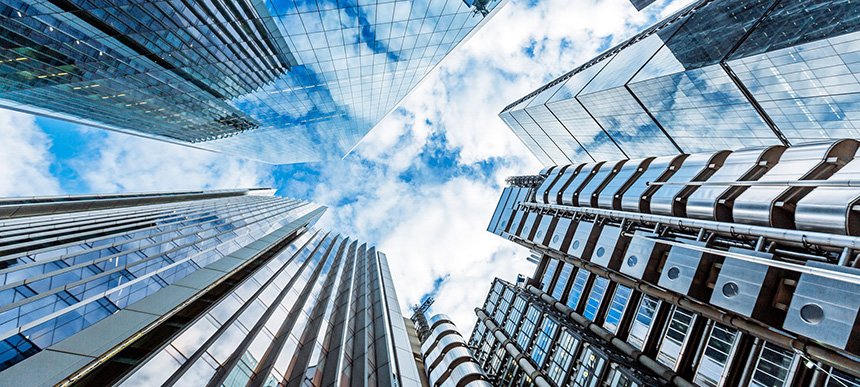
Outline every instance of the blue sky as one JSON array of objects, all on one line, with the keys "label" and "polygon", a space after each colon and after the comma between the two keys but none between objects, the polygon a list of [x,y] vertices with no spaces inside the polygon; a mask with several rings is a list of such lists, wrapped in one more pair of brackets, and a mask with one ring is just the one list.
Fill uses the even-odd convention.
[{"label": "blue sky", "polygon": [[402,305],[414,304],[431,291],[438,297],[433,311],[447,313],[467,331],[475,323],[473,308],[483,301],[493,276],[512,279],[519,273],[531,273],[533,266],[526,261],[528,252],[485,231],[507,175],[533,174],[542,167],[496,115],[504,106],[613,45],[687,2],[663,0],[638,13],[627,0],[511,0],[474,36],[456,49],[343,160],[279,166],[261,164],[217,154],[0,109],[0,196],[21,196],[102,192],[128,192],[263,186],[277,187],[279,195],[311,200],[331,207],[321,225],[378,245],[387,254]]}]

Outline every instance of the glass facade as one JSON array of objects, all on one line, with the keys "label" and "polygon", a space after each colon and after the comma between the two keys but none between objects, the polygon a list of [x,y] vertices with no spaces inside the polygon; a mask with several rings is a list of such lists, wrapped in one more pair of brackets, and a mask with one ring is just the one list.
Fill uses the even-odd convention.
[{"label": "glass facade", "polygon": [[2,343],[0,350],[0,384],[52,384],[65,382],[132,385],[173,384],[187,385],[306,384],[322,385],[345,380],[351,385],[380,385],[418,382],[416,370],[385,256],[373,247],[336,233],[312,228],[325,209],[312,203],[271,196],[272,191],[227,190],[168,194],[117,195],[78,197],[6,199],[0,202],[0,231]]},{"label": "glass facade", "polygon": [[[826,139],[860,137],[860,83],[854,75],[860,72],[857,41],[860,37],[859,9],[850,1],[700,0],[505,108],[500,116],[544,164],[553,165],[709,151],[781,144],[788,145]],[[520,119],[516,128],[507,117],[521,117],[525,112],[535,119],[525,125]],[[548,110],[552,115],[534,114]]]},{"label": "glass facade", "polygon": [[262,2],[160,1],[11,0],[0,4],[2,47],[0,54],[0,106],[67,119],[94,126],[127,132],[272,163],[291,163],[342,157],[459,43],[475,30],[502,1],[483,1],[470,5],[466,1],[425,0],[320,1],[280,0]]}]

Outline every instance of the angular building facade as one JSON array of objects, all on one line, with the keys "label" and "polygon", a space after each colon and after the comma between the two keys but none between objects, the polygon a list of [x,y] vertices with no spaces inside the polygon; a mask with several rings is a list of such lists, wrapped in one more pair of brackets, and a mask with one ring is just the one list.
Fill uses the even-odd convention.
[{"label": "angular building facade", "polygon": [[821,140],[860,137],[860,81],[856,76],[860,71],[860,10],[852,0],[698,0],[680,11],[506,107],[499,116],[546,166],[702,152],[755,146],[790,145]]},{"label": "angular building facade", "polygon": [[97,385],[356,386],[418,386],[419,376],[385,255],[371,246],[339,234],[312,227],[326,208],[310,203],[274,196],[271,190],[228,190],[171,193],[0,199],[0,235],[2,342],[0,349],[0,385]]},{"label": "angular building facade", "polygon": [[459,1],[433,0],[313,1],[152,1],[13,0],[0,3],[0,106],[268,162],[281,164],[342,157],[450,52],[480,26],[502,0]]},{"label": "angular building facade", "polygon": [[857,215],[860,192],[853,183],[858,172],[858,140],[848,139],[790,146],[776,145],[744,149],[553,166],[536,175],[509,178],[487,230],[542,254],[540,265],[523,286],[495,280],[484,305],[476,310],[479,320],[469,343],[484,371],[500,385],[593,386],[603,383],[625,386],[675,385],[680,386],[860,386],[860,266],[860,232]]}]

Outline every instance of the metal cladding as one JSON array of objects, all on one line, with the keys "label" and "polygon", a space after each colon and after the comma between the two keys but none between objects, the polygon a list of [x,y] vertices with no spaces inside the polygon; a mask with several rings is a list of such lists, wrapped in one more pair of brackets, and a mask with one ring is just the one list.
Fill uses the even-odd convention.
[{"label": "metal cladding", "polygon": [[[856,235],[860,234],[860,220],[857,206],[860,202],[860,193],[845,186],[860,185],[860,152],[858,152],[851,161],[828,178],[822,185],[814,189],[796,203],[795,218],[796,227],[801,230],[820,231],[842,234]],[[828,186],[832,183],[836,186]]]},{"label": "metal cladding", "polygon": [[[858,148],[858,141],[850,139],[845,139],[834,142],[823,142],[798,145],[788,148],[782,155],[778,163],[760,178],[756,181],[763,182],[800,182],[806,180],[823,180],[828,178],[854,158]],[[782,185],[753,185],[735,199],[732,214],[735,222],[785,228],[795,228],[794,211],[797,202],[810,192],[813,187],[794,186]]]},{"label": "metal cladding", "polygon": [[[699,300],[707,301],[710,297],[713,288],[709,284],[718,266],[722,261],[722,257],[701,251],[682,248],[671,248],[662,270],[658,285],[672,291],[692,297]],[[687,241],[686,245],[703,247],[707,246],[705,242]]]},{"label": "metal cladding", "polygon": [[722,167],[723,163],[730,152],[726,151],[720,151],[712,154],[693,154],[686,158],[680,168],[665,182],[670,184],[662,185],[651,195],[649,212],[663,215],[686,216],[686,205],[688,196],[695,190],[696,186],[684,185],[686,183],[702,181],[706,180]]},{"label": "metal cladding", "polygon": [[723,221],[731,221],[731,211],[735,198],[748,188],[747,186],[733,186],[729,184],[741,181],[754,181],[758,179],[778,162],[779,158],[785,150],[785,146],[772,146],[764,148],[744,149],[733,152],[726,158],[722,167],[715,172],[708,181],[729,183],[725,185],[705,186],[698,187],[687,199],[686,211],[687,217]]},{"label": "metal cladding", "polygon": [[[860,290],[860,284],[849,284],[844,282],[807,274],[801,274],[785,320],[784,328],[825,343],[860,354],[860,299],[857,295]],[[807,266],[860,275],[860,269],[843,267],[816,262],[808,262]]]},{"label": "metal cladding", "polygon": [[620,270],[621,272],[634,278],[644,280],[648,282],[656,282],[659,280],[661,271],[664,266],[670,247],[655,240],[658,235],[651,232],[640,230],[636,230],[625,253]]},{"label": "metal cladding", "polygon": [[0,260],[2,264],[2,351],[0,355],[0,385],[270,385],[332,385],[375,386],[418,385],[419,377],[385,255],[363,242],[313,227],[326,208],[307,202],[275,197],[273,190],[227,190],[169,193],[0,199]]},{"label": "metal cladding", "polygon": [[428,378],[430,385],[436,387],[489,387],[493,386],[486,381],[486,377],[480,366],[474,359],[467,344],[447,315],[437,314],[429,319],[430,329],[430,334],[421,345],[421,349]]},{"label": "metal cladding", "polygon": [[[562,385],[580,377],[579,367],[596,359],[609,348],[622,348],[627,362],[615,360],[614,369],[636,369],[667,384],[795,386],[821,380],[824,386],[860,385],[860,303],[855,296],[860,290],[860,238],[851,221],[860,192],[853,180],[858,149],[856,140],[838,140],[830,142],[754,148],[633,161],[597,163],[580,168],[589,178],[563,177],[573,166],[548,169],[545,179],[526,187],[536,192],[515,209],[523,220],[534,214],[537,229],[547,229],[548,238],[512,233],[499,234],[541,255],[533,277],[509,291],[493,288],[484,309],[489,322],[500,328],[510,343],[500,346],[497,332],[488,336],[489,324],[473,331],[473,345],[482,351],[475,356],[488,375],[501,375],[503,382],[541,375],[549,384]],[[599,334],[603,340],[592,344],[588,356],[563,351],[589,332]],[[612,385],[616,373],[595,363],[593,380]],[[548,327],[541,326],[547,309],[561,312]],[[565,204],[559,205],[549,199],[554,189],[564,193]],[[531,362],[504,363],[519,354],[529,357]],[[517,295],[527,289],[534,297],[521,302]],[[560,333],[564,323],[573,323],[571,333]],[[600,172],[607,166],[620,166],[615,173]],[[557,355],[565,364],[547,363]],[[634,189],[637,199],[624,202]],[[621,197],[620,203],[603,199]],[[596,199],[586,201],[583,192]]]},{"label": "metal cladding", "polygon": [[[710,299],[710,303],[743,316],[747,316],[772,326],[781,326],[786,314],[785,305],[778,302],[777,297],[779,293],[790,294],[786,286],[793,286],[796,282],[799,275],[793,272],[737,259],[730,257],[725,257],[714,285],[715,290]],[[745,255],[756,256],[766,259],[773,259],[773,254],[751,250],[741,249],[732,247],[728,251]]]}]

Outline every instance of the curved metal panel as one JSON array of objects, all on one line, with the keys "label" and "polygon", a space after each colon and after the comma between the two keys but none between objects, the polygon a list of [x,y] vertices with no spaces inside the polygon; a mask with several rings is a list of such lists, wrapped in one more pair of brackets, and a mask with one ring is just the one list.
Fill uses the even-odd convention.
[{"label": "curved metal panel", "polygon": [[[721,168],[707,179],[711,182],[728,182],[757,180],[765,173],[776,164],[786,148],[780,145],[763,148],[744,149],[734,152],[727,157]],[[688,197],[686,209],[687,216],[694,218],[725,221],[731,218],[731,205],[736,197],[746,190],[748,186],[720,186],[701,186]]]},{"label": "curved metal panel", "polygon": [[[856,187],[817,187],[805,197],[797,202],[795,215],[796,229],[803,230],[852,235],[860,235],[860,218],[857,211],[854,207],[860,202],[860,190]],[[860,155],[856,155],[854,159],[834,174],[828,179],[833,181],[856,180],[860,179]]]},{"label": "curved metal panel", "polygon": [[600,169],[605,162],[601,161],[602,162],[592,163],[583,166],[581,171],[568,182],[567,187],[563,189],[561,194],[562,204],[569,205],[578,206],[580,205],[579,194],[581,190],[592,178]]},{"label": "curved metal panel", "polygon": [[689,155],[683,154],[681,155],[659,157],[654,159],[649,165],[627,189],[622,195],[621,200],[621,210],[637,212],[648,212],[651,193],[655,191],[657,187],[648,185],[649,182],[663,182],[670,178],[681,166]]},{"label": "curved metal panel", "polygon": [[583,168],[587,164],[580,164],[578,165],[572,165],[568,168],[565,171],[559,178],[557,182],[551,187],[547,195],[548,204],[562,204],[562,191],[567,188],[577,175],[582,172]]},{"label": "curved metal panel", "polygon": [[627,160],[622,160],[615,162],[607,162],[600,167],[589,182],[584,185],[579,194],[579,206],[597,207],[597,200],[599,195],[607,184],[615,177]]},{"label": "curved metal panel", "polygon": [[[703,153],[690,155],[676,173],[671,176],[667,181],[673,183],[685,183],[705,180],[721,167],[730,151],[719,151],[714,153]],[[675,185],[663,185],[658,188],[651,197],[650,204],[650,212],[656,214],[685,217],[685,208],[686,198],[695,190],[695,186]]]},{"label": "curved metal panel", "polygon": [[451,372],[451,365],[466,362],[471,362],[472,358],[471,354],[467,348],[463,346],[459,346],[450,349],[442,355],[441,359],[437,360],[438,364],[428,365],[433,368],[429,372],[429,379],[434,384],[440,381],[443,381],[445,374]]},{"label": "curved metal panel", "polygon": [[[536,196],[535,201],[545,203],[549,203],[547,200],[547,196],[552,187],[570,166],[570,165],[560,167],[556,166],[554,167],[550,167],[546,173],[546,177],[536,191]],[[543,170],[541,174],[543,175]]]},{"label": "curved metal panel", "polygon": [[621,198],[624,193],[638,178],[648,167],[654,158],[649,158],[634,160],[630,160],[625,163],[611,180],[606,183],[599,195],[597,201],[597,207],[601,208],[621,210]]},{"label": "curved metal panel", "polygon": [[[779,163],[757,181],[790,181],[818,179],[825,179],[831,176],[841,164],[850,160],[855,154],[858,144],[856,140],[839,140],[835,142],[823,142],[804,144],[791,147],[784,152]],[[735,199],[732,211],[733,221],[741,223],[794,229],[794,212],[793,208],[797,201],[811,191],[812,188],[779,186],[752,186]]]},{"label": "curved metal panel", "polygon": [[437,362],[438,359],[443,356],[445,352],[449,350],[454,346],[466,346],[464,339],[455,331],[451,333],[443,335],[436,340],[435,345],[428,347],[429,353],[422,348],[424,355],[425,364],[429,367]]},{"label": "curved metal panel", "polygon": [[479,376],[483,375],[483,372],[480,367],[477,363],[470,362],[466,362],[458,365],[452,370],[450,375],[446,381],[452,383],[451,386],[458,386],[462,380]]}]

